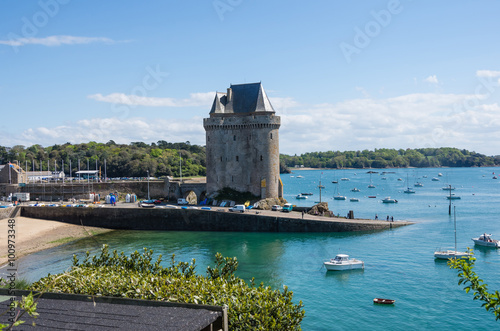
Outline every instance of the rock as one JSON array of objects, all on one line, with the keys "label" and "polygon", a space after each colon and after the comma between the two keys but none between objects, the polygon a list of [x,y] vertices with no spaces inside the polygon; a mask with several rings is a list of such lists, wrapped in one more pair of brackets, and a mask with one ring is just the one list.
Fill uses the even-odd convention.
[{"label": "rock", "polygon": [[257,203],[257,209],[266,210],[271,210],[271,207],[274,205],[278,205],[283,206],[283,205],[288,202],[283,198],[268,198],[260,200]]},{"label": "rock", "polygon": [[327,202],[322,202],[315,205],[309,210],[308,214],[315,215],[322,215],[328,212],[329,211]]}]

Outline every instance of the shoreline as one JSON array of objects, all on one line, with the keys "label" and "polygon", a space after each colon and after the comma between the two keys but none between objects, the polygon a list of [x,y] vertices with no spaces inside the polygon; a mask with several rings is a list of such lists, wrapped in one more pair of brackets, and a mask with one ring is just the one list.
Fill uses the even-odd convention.
[{"label": "shoreline", "polygon": [[84,238],[112,231],[112,229],[76,225],[55,221],[24,217],[19,216],[14,218],[15,222],[14,231],[15,238],[8,237],[9,231],[13,229],[9,227],[8,218],[0,219],[0,267],[5,266],[8,262],[8,249],[9,239],[12,241],[9,243],[14,245],[16,260],[33,253],[39,252],[47,249],[63,245],[70,242]]}]

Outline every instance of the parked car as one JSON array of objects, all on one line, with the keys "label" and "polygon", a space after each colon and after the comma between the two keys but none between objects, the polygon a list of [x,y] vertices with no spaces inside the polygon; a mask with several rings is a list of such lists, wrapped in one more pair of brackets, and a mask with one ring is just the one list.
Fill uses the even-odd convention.
[{"label": "parked car", "polygon": [[273,205],[271,209],[273,210],[271,211],[281,211],[282,209],[283,208],[279,205]]},{"label": "parked car", "polygon": [[241,213],[245,212],[245,206],[243,205],[236,205],[230,208],[229,209],[230,212],[243,212]]},{"label": "parked car", "polygon": [[177,204],[180,205],[187,205],[188,203],[188,201],[187,200],[183,198],[179,198],[177,201]]},{"label": "parked car", "polygon": [[284,204],[284,205],[282,209],[283,212],[291,212],[293,209],[293,205],[291,203],[288,203]]}]

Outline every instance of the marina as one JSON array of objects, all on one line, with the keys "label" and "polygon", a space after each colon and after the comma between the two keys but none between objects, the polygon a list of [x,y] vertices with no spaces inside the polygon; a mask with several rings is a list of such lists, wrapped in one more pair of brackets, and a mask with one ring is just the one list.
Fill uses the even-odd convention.
[{"label": "marina", "polygon": [[[203,273],[206,266],[213,263],[215,253],[219,252],[226,256],[237,256],[239,263],[237,275],[248,281],[252,276],[258,281],[278,289],[285,285],[294,293],[294,301],[302,300],[305,306],[306,316],[302,323],[303,330],[330,330],[334,320],[338,329],[346,329],[355,324],[360,329],[401,329],[434,330],[451,329],[464,330],[473,329],[480,325],[486,328],[494,328],[498,326],[493,316],[459,286],[457,272],[449,269],[445,260],[434,260],[433,253],[438,247],[453,244],[453,215],[448,214],[449,201],[445,198],[450,193],[442,190],[442,184],[430,181],[437,169],[418,169],[424,187],[416,189],[418,194],[403,194],[406,184],[396,179],[405,176],[410,169],[395,169],[396,174],[387,174],[387,181],[376,176],[372,179],[378,187],[369,191],[382,197],[390,196],[398,200],[399,204],[383,204],[380,199],[368,199],[363,192],[354,194],[360,198],[360,202],[353,204],[332,200],[335,190],[333,171],[323,170],[322,178],[326,188],[322,190],[324,199],[335,214],[345,215],[352,209],[356,218],[374,219],[376,214],[383,220],[387,215],[394,216],[395,223],[402,219],[417,222],[413,225],[380,232],[298,233],[284,233],[220,232],[154,231],[118,231],[67,244],[63,246],[33,254],[19,261],[20,276],[33,280],[50,273],[61,272],[70,266],[73,252],[82,257],[85,251],[97,252],[103,243],[108,243],[114,249],[128,253],[147,247],[154,250],[155,254],[163,254],[165,264],[169,263],[169,256],[175,252],[177,261],[189,261],[195,257],[198,272]],[[473,246],[471,239],[481,233],[500,234],[500,224],[496,207],[500,201],[499,182],[491,179],[490,174],[498,168],[454,168],[451,175],[457,191],[463,198],[451,202],[457,209],[457,242],[459,247]],[[475,246],[476,271],[492,290],[500,289],[500,254],[497,248]],[[290,177],[299,174],[282,175],[286,199],[297,205],[312,207],[314,200],[295,200],[296,192],[317,192],[319,174],[317,170],[301,170],[303,178],[300,182]],[[339,253],[344,253],[362,260],[366,269],[340,272],[325,272],[320,263]],[[347,169],[345,175],[351,177],[352,186],[361,187],[369,184],[369,175],[357,168],[355,178]],[[373,298],[389,298],[398,301],[388,312],[383,305],[372,304]],[[343,315],[344,319],[337,321],[332,315]],[[443,168],[439,171],[446,175],[448,169]]]}]

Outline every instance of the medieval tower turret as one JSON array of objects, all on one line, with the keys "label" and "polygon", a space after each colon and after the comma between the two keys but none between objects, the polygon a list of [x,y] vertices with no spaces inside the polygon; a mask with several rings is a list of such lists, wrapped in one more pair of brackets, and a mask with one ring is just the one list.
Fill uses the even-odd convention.
[{"label": "medieval tower turret", "polygon": [[210,118],[204,118],[204,127],[206,131],[207,183],[207,192],[209,196],[221,189],[227,187],[242,192],[249,192],[262,198],[274,198],[282,196],[282,186],[279,170],[279,138],[280,116],[275,116],[275,112],[263,88],[261,83],[231,85],[226,94],[217,92],[210,113]]}]

